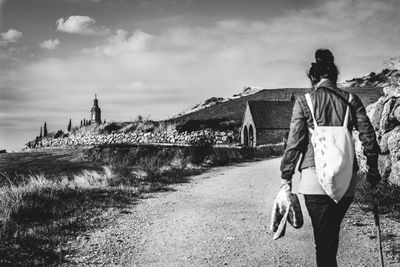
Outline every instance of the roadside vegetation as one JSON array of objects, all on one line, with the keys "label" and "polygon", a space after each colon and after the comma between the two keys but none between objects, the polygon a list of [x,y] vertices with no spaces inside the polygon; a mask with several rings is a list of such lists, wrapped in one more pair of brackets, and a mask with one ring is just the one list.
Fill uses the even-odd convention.
[{"label": "roadside vegetation", "polygon": [[[389,218],[395,222],[394,225],[400,223],[400,205],[399,201],[400,197],[400,187],[390,182],[386,179],[383,179],[376,189],[376,195],[379,205],[378,207],[381,221],[381,228],[382,242],[384,246],[385,258],[390,257],[396,262],[400,263],[400,247],[398,227],[394,227],[390,224],[386,225],[385,217]],[[358,184],[355,197],[355,203],[359,206],[361,213],[368,214],[368,218],[373,218],[373,210],[371,189],[369,189],[369,185],[365,178],[365,173],[363,173],[360,178],[360,182]],[[376,233],[374,232],[369,235],[371,239],[377,238]],[[361,224],[362,227],[365,224]]]},{"label": "roadside vegetation", "polygon": [[212,166],[223,165],[248,160],[256,156],[252,150],[232,149],[214,149],[206,139],[185,148],[163,148],[151,146],[138,146],[133,154],[126,146],[104,147],[106,152],[102,151],[103,158],[98,156],[98,148],[93,148],[91,152],[76,149],[54,150],[49,149],[33,152],[2,154],[0,158],[0,211],[0,264],[23,265],[50,265],[67,262],[67,255],[73,253],[64,244],[77,237],[83,232],[109,224],[118,214],[128,212],[139,198],[150,192],[172,190],[170,184],[188,182],[189,176],[203,172]]},{"label": "roadside vegetation", "polygon": [[[8,162],[9,172],[0,173],[2,187],[0,189],[0,233],[2,241],[0,245],[0,263],[4,264],[31,265],[41,265],[56,264],[64,261],[65,255],[72,253],[63,249],[62,244],[75,237],[80,233],[94,227],[99,227],[119,212],[123,212],[136,202],[143,193],[165,190],[169,190],[168,184],[186,182],[189,175],[201,172],[204,167],[194,165],[188,160],[180,158],[143,157],[137,165],[131,165],[123,162],[107,164],[100,167],[98,162],[84,161],[80,152],[63,150],[63,154],[54,150],[55,155],[48,151],[41,153],[21,153],[11,156],[18,157],[20,161]],[[70,158],[69,153],[75,154],[75,158]],[[31,170],[25,169],[32,164]],[[110,214],[109,219],[103,215]],[[68,173],[68,164],[71,169]],[[20,174],[15,170],[21,170]]]},{"label": "roadside vegetation", "polygon": [[[400,195],[400,187],[392,183],[386,179],[383,179],[379,184],[376,189],[376,196],[379,202],[379,210],[380,214],[384,214],[388,216],[392,219],[400,223],[400,201],[399,203]],[[369,183],[365,179],[366,174],[361,172],[359,184],[358,182],[355,198],[355,202],[359,204],[364,211],[372,211],[372,196],[371,191],[369,187]]]}]

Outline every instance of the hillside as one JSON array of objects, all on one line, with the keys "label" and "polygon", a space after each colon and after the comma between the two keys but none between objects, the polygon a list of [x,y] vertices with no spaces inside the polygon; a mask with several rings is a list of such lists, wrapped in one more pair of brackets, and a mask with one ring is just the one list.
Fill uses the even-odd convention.
[{"label": "hillside", "polygon": [[[197,126],[203,122],[211,126],[223,123],[236,126],[240,125],[247,101],[257,100],[268,101],[284,101],[293,100],[298,94],[302,94],[311,89],[302,88],[264,89],[253,87],[245,87],[241,93],[236,94],[229,98],[212,97],[199,104],[195,105],[192,109],[181,113],[167,122],[174,122],[180,125],[186,124],[191,121],[197,122]],[[342,89],[347,90],[359,96],[363,102],[365,107],[377,101],[380,96],[384,96],[382,88],[390,85],[392,81],[400,78],[400,70],[393,70],[385,69],[378,73],[372,72],[366,75],[341,82],[337,85]]]},{"label": "hillside", "polygon": [[[194,129],[201,128],[202,124],[211,128],[222,127],[228,127],[232,129],[240,126],[242,121],[243,115],[246,107],[247,101],[252,101],[256,100],[261,101],[290,101],[295,99],[299,95],[311,90],[308,88],[285,88],[281,89],[263,89],[251,94],[246,95],[242,97],[235,98],[206,107],[193,112],[176,117],[167,121],[168,122],[173,122],[185,128]],[[378,100],[379,97],[383,95],[382,87],[346,87],[348,88],[342,88],[358,95],[366,106]]]},{"label": "hillside", "polygon": [[208,120],[225,121],[233,123],[240,123],[242,119],[245,108],[248,101],[260,100],[269,101],[288,101],[293,100],[297,95],[305,92],[310,89],[302,88],[287,88],[283,89],[276,89],[268,90],[264,89],[252,94],[249,94],[242,97],[230,99],[230,100],[207,107],[194,112],[182,115],[169,120],[171,122],[175,122],[178,124],[183,124],[189,121],[206,121]]},{"label": "hillside", "polygon": [[212,97],[206,100],[199,104],[194,105],[193,107],[178,114],[174,117],[179,117],[190,113],[198,111],[198,110],[213,106],[214,105],[229,101],[235,99],[244,97],[258,92],[259,91],[263,90],[263,88],[253,87],[245,87],[242,91],[242,92],[235,94],[231,97],[224,98],[222,97]]}]

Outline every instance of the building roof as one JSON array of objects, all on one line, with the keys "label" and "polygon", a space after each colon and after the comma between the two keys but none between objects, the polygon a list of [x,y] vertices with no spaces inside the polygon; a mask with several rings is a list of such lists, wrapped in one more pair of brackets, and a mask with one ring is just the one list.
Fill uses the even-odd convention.
[{"label": "building roof", "polygon": [[248,105],[256,128],[271,129],[289,129],[294,101],[248,101]]}]

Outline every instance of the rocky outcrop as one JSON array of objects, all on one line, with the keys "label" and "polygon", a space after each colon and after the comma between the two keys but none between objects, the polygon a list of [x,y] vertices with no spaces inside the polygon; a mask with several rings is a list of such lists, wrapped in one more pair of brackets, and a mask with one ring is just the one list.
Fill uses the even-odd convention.
[{"label": "rocky outcrop", "polygon": [[71,135],[65,138],[44,138],[41,143],[42,147],[67,147],[86,146],[112,144],[144,144],[153,143],[176,144],[195,144],[201,142],[207,142],[213,144],[234,144],[239,142],[238,137],[234,135],[233,131],[223,132],[225,131],[216,131],[206,130],[191,132],[184,132],[180,133],[175,130],[171,131],[166,131],[154,133],[150,132],[135,131],[124,133],[119,132],[108,134],[93,134]]},{"label": "rocky outcrop", "polygon": [[[385,96],[380,98],[377,102],[369,106],[367,109],[368,114],[375,129],[381,150],[381,154],[379,160],[379,169],[384,178],[395,184],[400,185],[400,88],[396,87],[388,87],[390,86],[384,88]],[[357,150],[361,153],[361,147]]]},{"label": "rocky outcrop", "polygon": [[340,88],[341,87],[384,87],[389,86],[392,82],[393,79],[398,79],[400,76],[400,71],[396,69],[385,69],[378,73],[372,72],[366,75],[361,77],[355,78],[339,83]]}]

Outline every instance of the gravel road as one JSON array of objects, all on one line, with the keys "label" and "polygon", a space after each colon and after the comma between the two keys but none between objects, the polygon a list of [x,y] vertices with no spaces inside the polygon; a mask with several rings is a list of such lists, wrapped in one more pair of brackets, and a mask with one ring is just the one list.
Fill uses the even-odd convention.
[{"label": "gravel road", "polygon": [[[201,175],[193,177],[190,183],[173,186],[174,191],[152,194],[141,200],[128,211],[117,216],[107,228],[90,232],[70,245],[78,252],[69,258],[70,263],[65,265],[106,265],[129,266],[315,266],[314,247],[311,223],[301,196],[305,225],[300,229],[294,229],[289,224],[284,237],[276,241],[272,241],[272,234],[269,228],[272,203],[279,189],[279,169],[280,157],[263,161],[243,163],[237,165],[213,169]],[[338,259],[339,266],[378,266],[376,241],[373,237],[373,223],[368,216],[361,214],[357,206],[353,204],[344,221]]]}]

